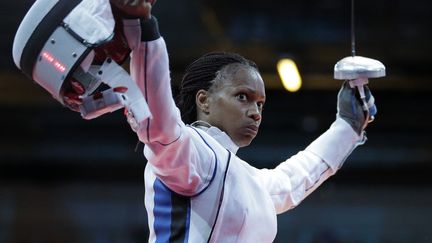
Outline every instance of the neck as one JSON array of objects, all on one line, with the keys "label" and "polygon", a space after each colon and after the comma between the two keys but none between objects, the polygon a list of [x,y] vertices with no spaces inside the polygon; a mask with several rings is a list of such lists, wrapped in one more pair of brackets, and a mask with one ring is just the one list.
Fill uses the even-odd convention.
[{"label": "neck", "polygon": [[191,126],[198,128],[204,131],[205,131],[217,141],[224,147],[229,150],[233,153],[236,154],[239,148],[239,146],[235,144],[231,138],[224,132],[217,127],[213,126],[207,122],[198,120],[192,123]]}]

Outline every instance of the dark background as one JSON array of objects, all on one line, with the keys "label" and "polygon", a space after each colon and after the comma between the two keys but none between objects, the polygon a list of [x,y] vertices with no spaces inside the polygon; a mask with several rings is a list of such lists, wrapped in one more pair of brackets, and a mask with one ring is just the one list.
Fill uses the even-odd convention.
[{"label": "dark background", "polygon": [[[29,0],[0,1],[1,42],[0,82],[0,242],[15,243],[88,242],[146,242],[148,233],[143,198],[143,170],[146,162],[141,152],[141,145],[135,153],[136,137],[129,127],[120,111],[91,121],[83,121],[79,115],[64,108],[39,86],[21,74],[12,62],[11,51],[14,34],[22,18],[33,2]],[[381,60],[387,67],[387,77],[370,81],[379,111],[376,121],[368,128],[369,141],[350,156],[341,170],[295,209],[279,216],[279,229],[276,242],[432,242],[432,194],[430,173],[432,169],[431,68],[431,55],[432,4],[425,0],[383,0],[379,1],[363,0],[356,3],[357,54]],[[265,109],[261,132],[251,146],[241,150],[238,155],[257,167],[272,167],[302,149],[328,128],[336,115],[336,96],[341,82],[333,79],[333,66],[340,59],[350,54],[350,0],[234,1],[223,0],[215,1],[178,1],[160,0],[153,11],[159,20],[161,32],[167,42],[174,86],[188,63],[208,51],[217,50],[235,51],[257,62],[266,83],[268,100]],[[288,93],[283,90],[275,69],[277,59],[287,55],[297,61],[303,80],[303,87],[298,93]]]}]

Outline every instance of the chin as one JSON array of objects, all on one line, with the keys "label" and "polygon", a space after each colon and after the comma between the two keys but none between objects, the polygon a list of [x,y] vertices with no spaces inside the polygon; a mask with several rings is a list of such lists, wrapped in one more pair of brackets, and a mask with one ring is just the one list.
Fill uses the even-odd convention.
[{"label": "chin", "polygon": [[253,139],[253,138],[249,139],[243,139],[240,141],[236,142],[237,146],[239,146],[241,149],[241,147],[245,147],[251,144],[251,143]]}]

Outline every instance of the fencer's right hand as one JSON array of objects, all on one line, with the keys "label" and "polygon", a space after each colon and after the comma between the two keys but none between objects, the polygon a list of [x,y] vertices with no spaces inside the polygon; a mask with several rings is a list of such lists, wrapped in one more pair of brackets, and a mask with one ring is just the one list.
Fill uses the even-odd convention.
[{"label": "fencer's right hand", "polygon": [[137,18],[150,19],[151,17],[151,11],[152,7],[156,2],[156,0],[110,0],[110,2],[114,7],[118,9],[125,18]]},{"label": "fencer's right hand", "polygon": [[[71,80],[65,89],[62,97],[64,105],[71,110],[76,112],[81,113],[81,107],[84,105],[84,101],[85,97],[83,96],[86,91],[84,87],[80,82],[75,80]],[[103,92],[101,89],[100,91],[96,91],[89,95],[94,100],[104,99],[103,98]],[[111,88],[113,92],[123,94],[121,93],[125,93],[128,90],[127,87],[122,86],[118,86],[118,87]]]},{"label": "fencer's right hand", "polygon": [[349,81],[345,81],[342,86],[338,94],[337,111],[337,116],[345,120],[353,128],[356,133],[360,135],[365,128],[367,127],[368,123],[372,121],[371,117],[375,117],[377,110],[374,98],[367,86],[364,87],[366,98],[367,105],[369,112],[364,111],[362,107],[362,102],[356,88],[350,88]]},{"label": "fencer's right hand", "polygon": [[85,89],[83,85],[79,82],[75,80],[71,80],[68,86],[67,84],[66,87],[62,98],[63,98],[64,105],[71,110],[76,112],[80,112],[79,106],[82,105],[83,100],[81,96],[85,93]]}]

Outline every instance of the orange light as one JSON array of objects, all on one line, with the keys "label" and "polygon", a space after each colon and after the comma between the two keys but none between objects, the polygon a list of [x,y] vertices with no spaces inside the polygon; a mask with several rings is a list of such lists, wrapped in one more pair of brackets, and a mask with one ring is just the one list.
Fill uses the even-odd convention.
[{"label": "orange light", "polygon": [[285,89],[290,92],[295,92],[299,90],[301,88],[302,84],[302,80],[300,74],[296,65],[294,61],[290,59],[284,59],[278,60],[277,67],[278,73],[282,81],[282,83]]},{"label": "orange light", "polygon": [[63,64],[49,53],[45,51],[42,54],[43,59],[47,61],[47,62],[52,64],[57,71],[62,72],[62,73],[66,71],[66,68],[64,64]]}]

